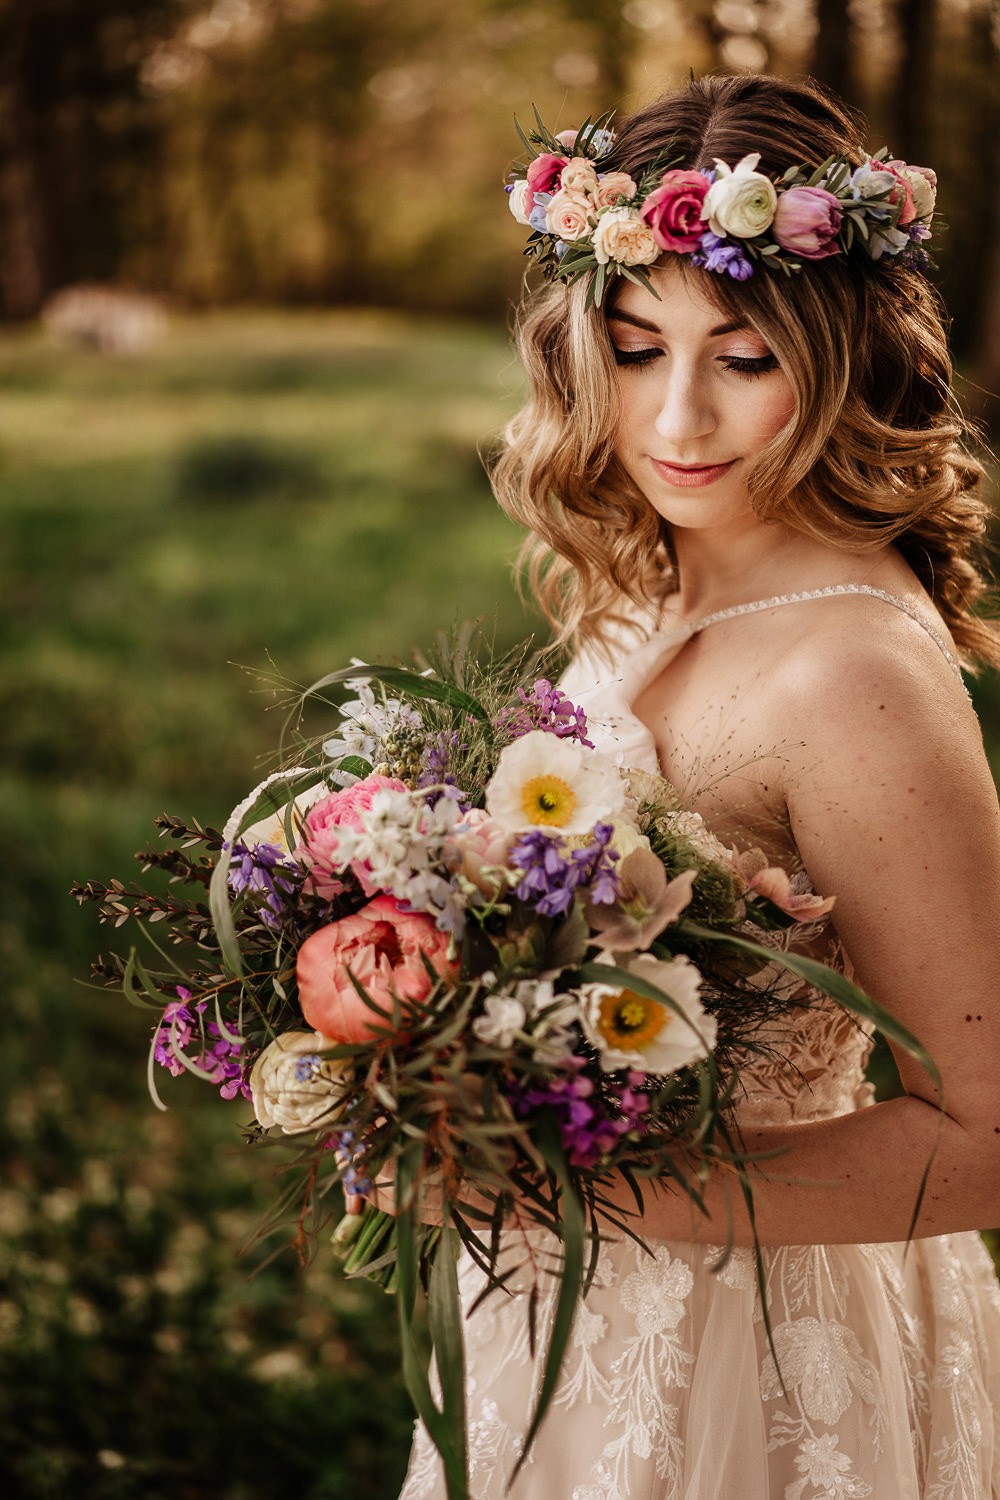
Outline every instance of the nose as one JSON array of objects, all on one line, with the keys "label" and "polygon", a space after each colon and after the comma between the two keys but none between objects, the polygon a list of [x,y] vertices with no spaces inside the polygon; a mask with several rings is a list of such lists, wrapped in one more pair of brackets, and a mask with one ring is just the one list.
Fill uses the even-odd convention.
[{"label": "nose", "polygon": [[689,453],[685,446],[713,433],[717,425],[717,416],[712,398],[710,383],[695,362],[673,359],[667,372],[655,421],[656,432],[670,445],[670,452],[662,455],[683,463],[689,456],[693,460],[699,455]]}]

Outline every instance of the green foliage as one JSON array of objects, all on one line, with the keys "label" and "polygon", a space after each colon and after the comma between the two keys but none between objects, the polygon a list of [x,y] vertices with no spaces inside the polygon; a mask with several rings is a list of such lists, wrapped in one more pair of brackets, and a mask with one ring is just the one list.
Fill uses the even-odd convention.
[{"label": "green foliage", "polygon": [[[507,574],[517,538],[492,504],[475,448],[510,412],[509,354],[502,333],[375,317],[266,315],[177,323],[158,354],[128,361],[55,353],[32,335],[0,346],[0,499],[5,541],[0,557],[0,631],[7,667],[0,689],[0,823],[12,870],[0,916],[6,1036],[0,1054],[0,1143],[7,1185],[0,1197],[0,1449],[8,1493],[26,1500],[270,1500],[283,1493],[324,1500],[352,1492],[392,1500],[405,1467],[411,1410],[399,1379],[395,1304],[375,1288],[340,1278],[324,1238],[309,1270],[300,1271],[284,1229],[241,1257],[276,1193],[268,1162],[239,1145],[249,1108],[220,1101],[198,1079],[161,1077],[167,1115],[154,1111],[144,1090],[148,1017],[83,981],[106,932],[67,895],[73,879],[130,880],[132,851],[151,839],[153,818],[168,807],[219,827],[276,742],[278,725],[255,669],[271,659],[301,682],[362,656],[399,660],[449,618],[494,608],[500,651],[525,634]],[[252,434],[269,459],[309,454],[319,487],[291,495],[278,484],[252,501],[178,492],[178,476],[191,454],[224,451],[233,434]]]}]

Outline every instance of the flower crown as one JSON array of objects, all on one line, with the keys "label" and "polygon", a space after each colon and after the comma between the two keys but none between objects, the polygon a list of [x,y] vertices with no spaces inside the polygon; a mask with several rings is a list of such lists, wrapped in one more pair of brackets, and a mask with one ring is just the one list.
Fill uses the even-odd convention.
[{"label": "flower crown", "polygon": [[830,157],[818,167],[791,166],[776,180],[756,170],[760,153],[749,153],[733,167],[716,158],[712,171],[680,169],[668,150],[645,170],[638,183],[625,171],[599,169],[616,141],[608,113],[578,129],[551,135],[535,111],[536,129],[527,134],[514,122],[532,160],[514,168],[507,190],[512,216],[532,230],[524,253],[536,259],[547,278],[573,282],[589,274],[588,302],[600,304],[609,278],[620,274],[651,289],[648,267],[666,251],[691,256],[691,263],[741,281],[753,275],[757,266],[797,274],[805,263],[858,249],[875,261],[886,257],[923,270],[931,261],[922,244],[930,238],[936,195],[936,175],[931,169],[889,159],[886,147],[855,168],[846,158]]}]

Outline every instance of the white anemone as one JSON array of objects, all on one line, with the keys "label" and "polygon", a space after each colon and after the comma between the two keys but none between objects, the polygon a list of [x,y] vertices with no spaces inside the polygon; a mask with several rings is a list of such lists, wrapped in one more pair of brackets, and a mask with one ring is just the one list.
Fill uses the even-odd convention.
[{"label": "white anemone", "polygon": [[565,835],[588,834],[598,821],[613,821],[624,808],[624,786],[620,774],[605,756],[576,742],[537,730],[525,734],[503,750],[495,773],[486,790],[486,807],[490,817],[513,833],[537,829]]},{"label": "white anemone", "polygon": [[628,973],[660,990],[674,1002],[673,1007],[631,989],[609,984],[590,984],[581,992],[580,1019],[586,1036],[599,1052],[601,1067],[605,1072],[631,1068],[654,1074],[668,1074],[708,1056],[716,1041],[716,1022],[700,1004],[701,973],[689,959],[681,955],[665,962],[643,953],[625,966]]}]

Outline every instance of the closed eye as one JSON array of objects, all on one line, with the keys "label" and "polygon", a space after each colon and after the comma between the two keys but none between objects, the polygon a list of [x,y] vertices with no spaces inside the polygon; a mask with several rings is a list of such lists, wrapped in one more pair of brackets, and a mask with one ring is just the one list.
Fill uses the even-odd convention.
[{"label": "closed eye", "polygon": [[620,367],[631,367],[640,370],[644,367],[648,366],[660,356],[663,351],[654,347],[624,350],[613,344],[612,349],[616,364]]},{"label": "closed eye", "polygon": [[731,355],[722,357],[721,362],[726,370],[751,378],[758,377],[779,368],[779,361],[773,353],[758,357],[751,357]]}]

